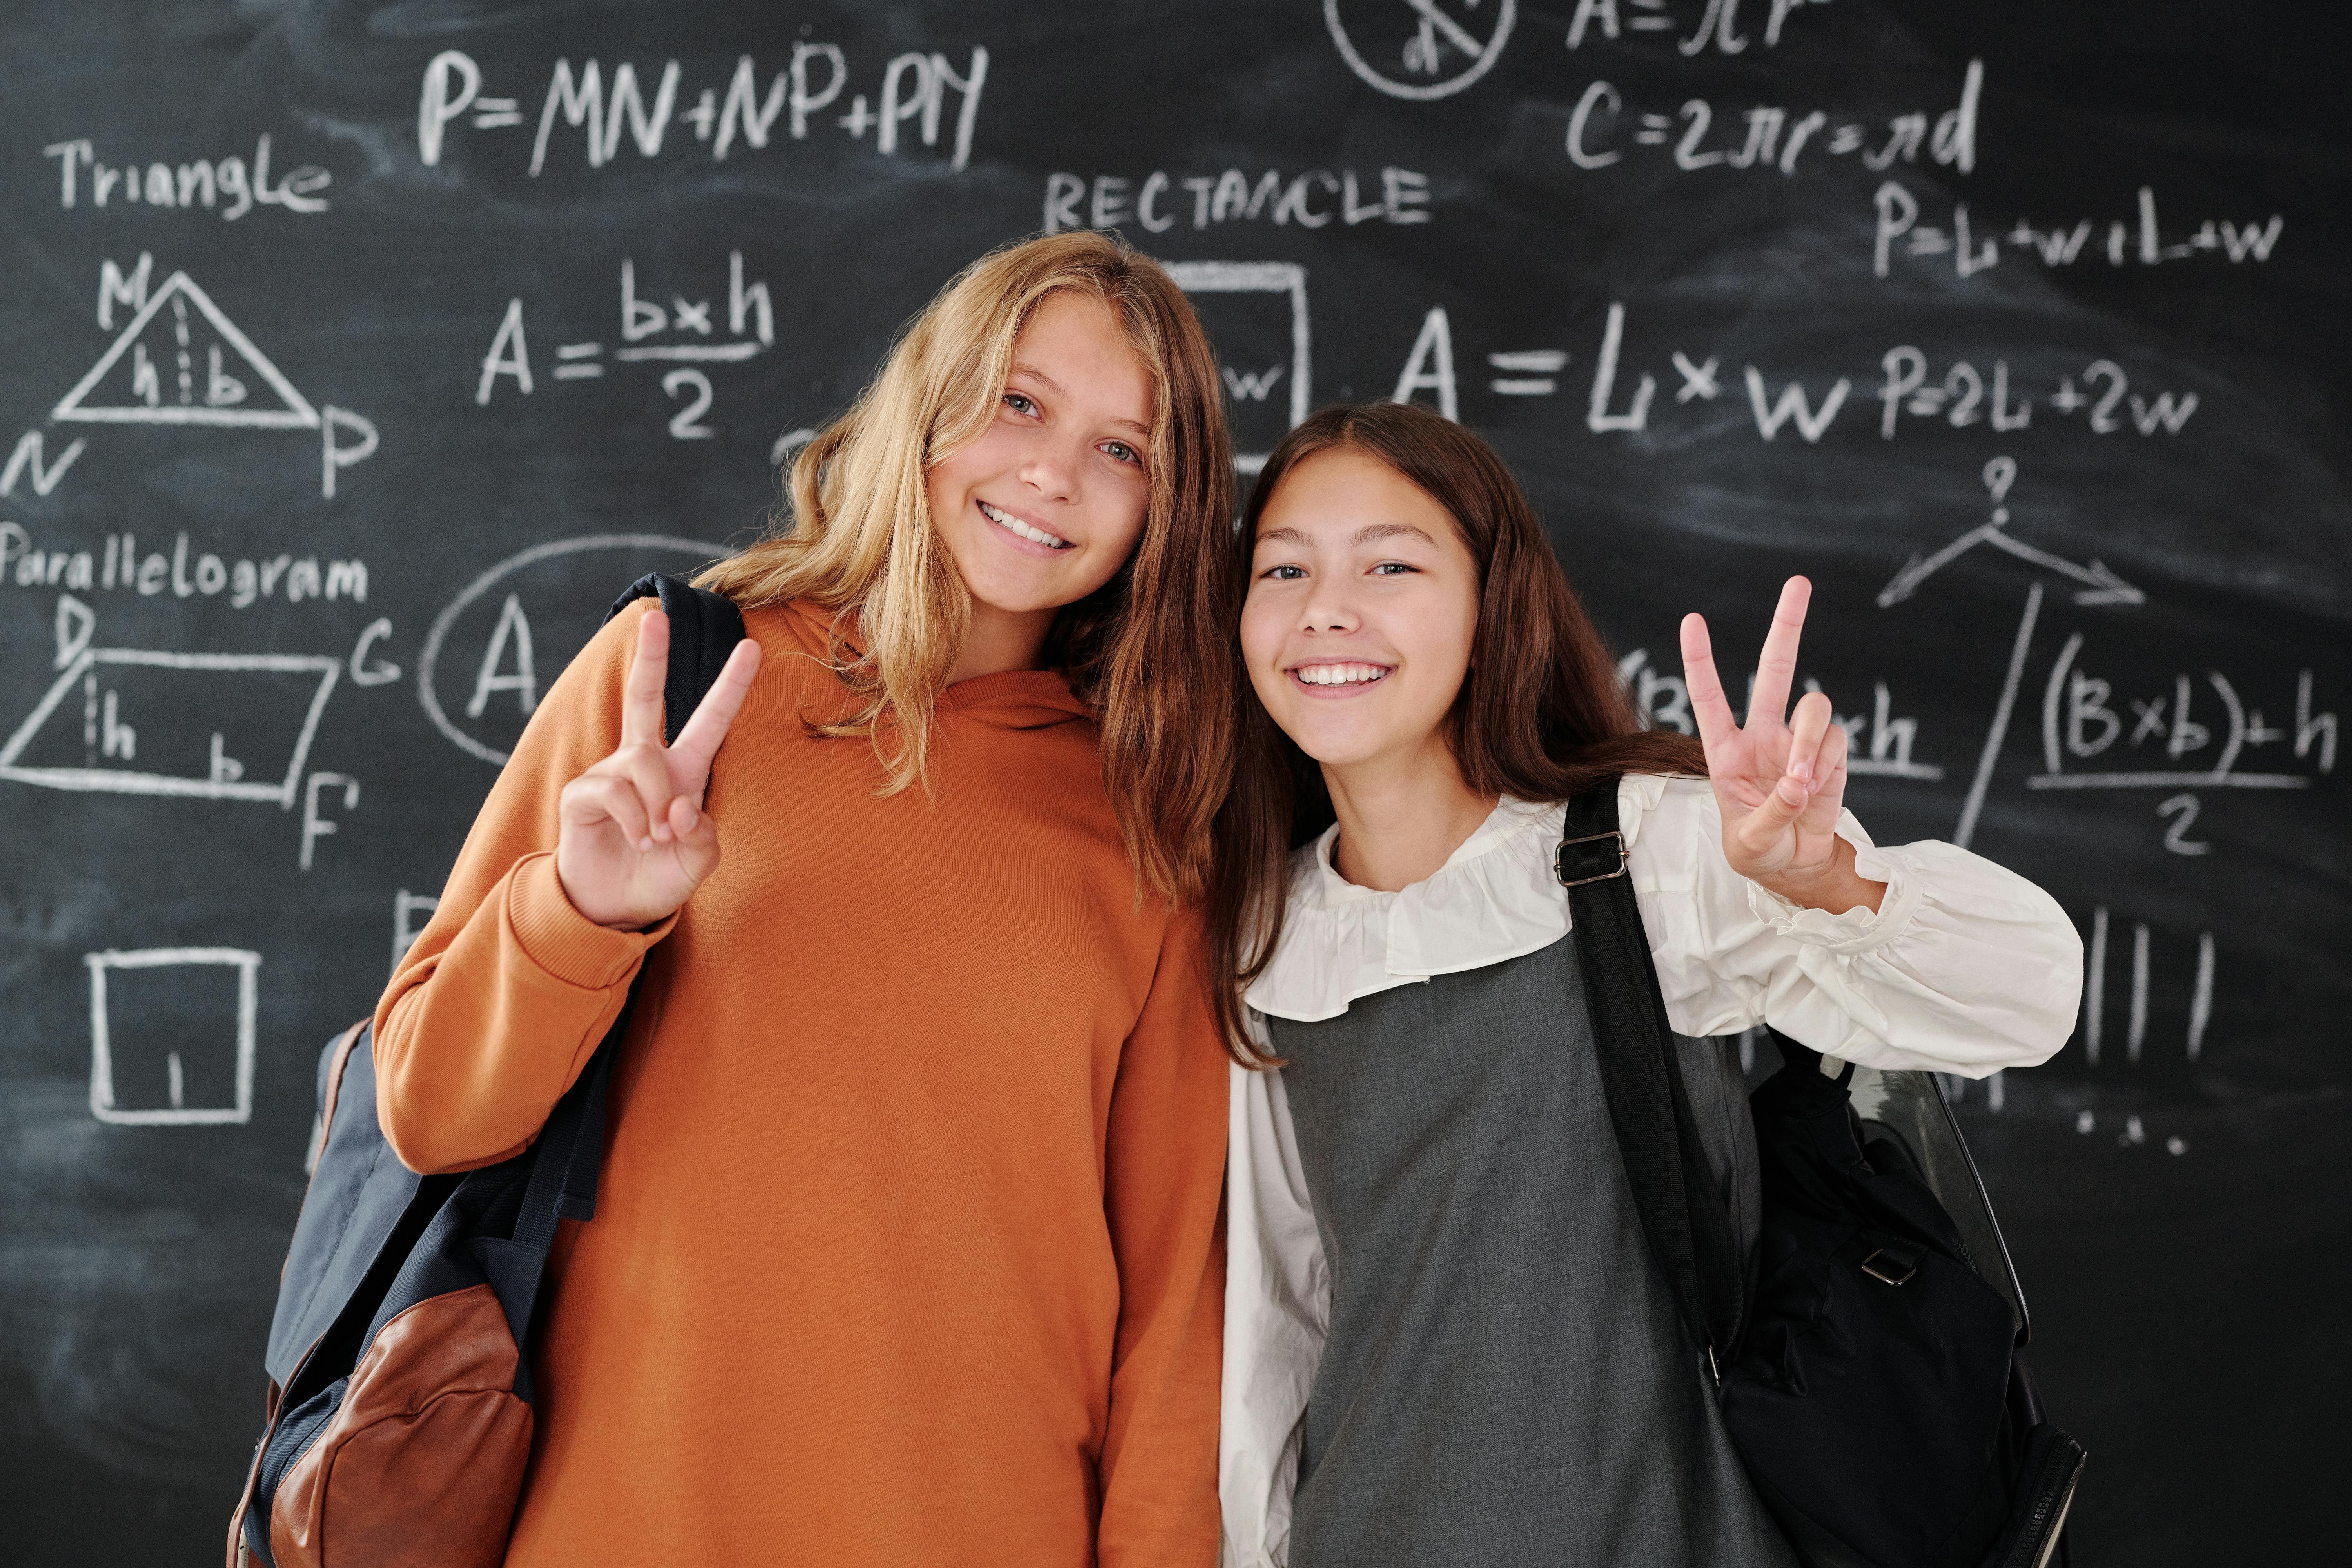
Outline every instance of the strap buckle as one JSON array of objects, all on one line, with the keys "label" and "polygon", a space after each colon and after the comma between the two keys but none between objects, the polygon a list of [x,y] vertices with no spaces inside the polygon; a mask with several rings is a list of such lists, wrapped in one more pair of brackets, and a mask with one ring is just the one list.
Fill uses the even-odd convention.
[{"label": "strap buckle", "polygon": [[1916,1275],[1924,1258],[1925,1249],[1907,1245],[1897,1245],[1876,1249],[1860,1262],[1860,1269],[1871,1277],[1891,1286],[1901,1287]]},{"label": "strap buckle", "polygon": [[[1629,854],[1621,831],[1612,831],[1562,839],[1556,855],[1556,875],[1563,887],[1572,887],[1625,876]],[[1610,849],[1603,847],[1610,842],[1614,844],[1613,860]]]}]

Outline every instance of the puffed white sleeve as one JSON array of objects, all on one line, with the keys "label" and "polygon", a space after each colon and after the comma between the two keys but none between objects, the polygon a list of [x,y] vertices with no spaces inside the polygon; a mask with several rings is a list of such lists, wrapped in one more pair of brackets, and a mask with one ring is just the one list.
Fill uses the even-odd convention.
[{"label": "puffed white sleeve", "polygon": [[[1223,1525],[1220,1568],[1279,1568],[1285,1564],[1306,1407],[1328,1328],[1329,1289],[1326,1261],[1298,1156],[1281,1072],[1250,1070],[1232,1066],[1227,1180],[1227,1274],[1219,1475]],[[1261,1021],[1254,1012],[1250,1018],[1260,1049],[1272,1053]]]},{"label": "puffed white sleeve", "polygon": [[1732,871],[1723,851],[1720,810],[1706,781],[1635,775],[1622,782],[1619,816],[1627,827],[1630,867],[1672,1028],[1688,1036],[1722,1035],[1766,1023],[1812,1049],[1875,1068],[1941,1070],[1972,1078],[2045,1061],[2072,1034],[2083,983],[2082,938],[2053,898],[2032,882],[1979,856],[1940,841],[1877,848],[1849,810],[1836,831],[1856,848],[1858,874],[1887,885],[1879,908],[1832,913],[1795,905]]}]

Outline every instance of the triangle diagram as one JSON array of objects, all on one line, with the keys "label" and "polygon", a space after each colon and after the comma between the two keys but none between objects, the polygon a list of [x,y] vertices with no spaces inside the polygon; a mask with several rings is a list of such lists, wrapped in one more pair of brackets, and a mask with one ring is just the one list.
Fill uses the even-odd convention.
[{"label": "triangle diagram", "polygon": [[52,421],[315,429],[320,425],[318,412],[184,271],[176,271],[151,296],[102,356],[50,413]]}]

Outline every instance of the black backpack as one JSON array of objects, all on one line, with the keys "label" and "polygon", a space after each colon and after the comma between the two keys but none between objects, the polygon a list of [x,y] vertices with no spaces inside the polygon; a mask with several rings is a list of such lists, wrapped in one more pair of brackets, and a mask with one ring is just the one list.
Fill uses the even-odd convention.
[{"label": "black backpack", "polygon": [[[353,1025],[322,1052],[319,1076],[320,1127],[311,1176],[283,1273],[268,1343],[265,1427],[228,1532],[228,1568],[364,1568],[431,1563],[437,1568],[497,1568],[503,1561],[532,1438],[530,1351],[542,1276],[560,1218],[593,1217],[610,1078],[630,1016],[627,1005],[528,1151],[498,1164],[458,1174],[421,1175],[402,1166],[380,1131],[370,1024]],[[614,603],[614,616],[640,597],[657,597],[672,626],[665,727],[673,742],[745,629],[730,602],[666,575],[647,574]]]},{"label": "black backpack", "polygon": [[1785,1064],[1749,1097],[1764,1199],[1761,1237],[1752,1279],[1699,1143],[1626,862],[1613,779],[1570,802],[1555,867],[1568,895],[1611,1117],[1643,1232],[1694,1340],[1716,1374],[1721,1414],[1758,1492],[1808,1568],[2043,1568],[2058,1547],[2085,1454],[2073,1437],[2047,1421],[2021,1355],[2031,1322],[1986,1193],[1934,1073],[1874,1072],[1864,1109],[1856,1106],[1854,1066],[1824,1077],[1819,1055],[1774,1032]]}]

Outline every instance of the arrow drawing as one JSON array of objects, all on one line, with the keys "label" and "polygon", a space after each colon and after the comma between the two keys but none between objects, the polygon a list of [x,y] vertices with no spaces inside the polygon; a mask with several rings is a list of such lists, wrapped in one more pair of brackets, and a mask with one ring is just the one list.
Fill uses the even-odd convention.
[{"label": "arrow drawing", "polygon": [[[2077,605],[2144,604],[2146,595],[2096,559],[2081,564],[2032,547],[2008,535],[2004,529],[2011,517],[2007,507],[1996,504],[1989,521],[1971,530],[1931,555],[1914,555],[1877,595],[1876,605],[1883,609],[1909,597],[1933,574],[1981,543],[2084,584],[2074,593]],[[2003,499],[2016,477],[2017,466],[2012,458],[1999,456],[1986,465],[1983,477],[1997,504]]]}]

